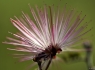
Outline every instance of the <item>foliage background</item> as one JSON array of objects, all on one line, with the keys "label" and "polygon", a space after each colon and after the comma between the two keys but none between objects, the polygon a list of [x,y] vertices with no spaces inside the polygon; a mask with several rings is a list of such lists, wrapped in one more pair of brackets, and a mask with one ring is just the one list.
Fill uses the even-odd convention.
[{"label": "foliage background", "polygon": [[[0,0],[0,70],[25,70],[26,67],[32,63],[32,61],[28,61],[22,62],[21,63],[17,62],[17,59],[11,57],[13,56],[9,55],[15,52],[11,51],[9,51],[5,48],[12,47],[14,46],[2,44],[3,41],[5,41],[7,36],[12,36],[7,32],[9,31],[15,33],[17,32],[16,28],[14,27],[10,21],[10,18],[14,18],[14,14],[15,15],[18,17],[19,17],[23,14],[21,12],[22,10],[26,13],[30,14],[30,10],[28,9],[30,9],[28,5],[29,4],[34,7],[35,5],[42,6],[45,4],[50,5],[55,4],[53,5],[58,5],[58,4],[62,6],[64,6],[67,2],[67,6],[70,7],[71,5],[71,7],[76,9],[78,11],[82,11],[82,15],[85,15],[86,13],[87,16],[85,20],[86,21],[92,20],[92,21],[89,25],[89,27],[93,27],[93,30],[89,33],[86,35],[90,35],[90,38],[88,38],[92,41],[93,47],[93,52],[92,56],[93,62],[92,60],[94,66],[95,64],[95,55],[94,57],[95,53],[95,46],[94,48],[95,44],[94,42],[95,40],[95,36],[94,34],[95,30],[94,25],[95,27],[95,0],[61,0],[61,3],[60,0]],[[87,70],[86,66],[84,62],[76,62],[74,63],[66,63],[68,64],[62,63],[62,64],[60,63],[57,65],[61,66],[60,70],[77,70],[75,69],[80,70]],[[91,36],[92,34],[94,36]],[[33,70],[32,68],[31,70]],[[58,70],[57,68],[56,70]]]}]

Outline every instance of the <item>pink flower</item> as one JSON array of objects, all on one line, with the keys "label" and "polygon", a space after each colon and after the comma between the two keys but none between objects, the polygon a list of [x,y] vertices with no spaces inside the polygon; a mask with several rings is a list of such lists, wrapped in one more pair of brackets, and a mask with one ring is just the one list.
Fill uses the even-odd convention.
[{"label": "pink flower", "polygon": [[[40,9],[36,6],[36,12],[33,8],[29,7],[31,8],[31,12],[33,17],[33,19],[32,19],[26,14],[22,12],[23,14],[22,18],[18,19],[20,18],[15,17],[15,19],[12,19],[11,17],[11,21],[15,27],[19,30],[19,33],[15,34],[11,33],[15,38],[6,37],[11,41],[5,42],[3,43],[11,44],[17,46],[19,46],[14,49],[9,48],[7,49],[12,50],[24,52],[29,52],[26,54],[15,54],[18,55],[20,58],[21,56],[21,61],[29,60],[33,59],[33,61],[37,62],[40,70],[43,70],[42,63],[43,65],[42,61],[48,61],[47,66],[43,68],[46,70],[47,70],[53,58],[55,58],[56,54],[57,53],[65,51],[72,46],[72,47],[76,45],[76,43],[82,40],[81,37],[85,34],[91,30],[91,29],[88,30],[84,32],[87,26],[87,23],[86,23],[81,26],[79,26],[82,21],[84,20],[85,16],[82,18],[80,18],[81,12],[79,14],[75,14],[75,11],[73,10],[66,11],[66,5],[62,10],[58,8],[56,12],[56,9],[55,11],[53,6],[44,6],[44,8]],[[70,49],[69,49],[70,51],[72,50]]]}]

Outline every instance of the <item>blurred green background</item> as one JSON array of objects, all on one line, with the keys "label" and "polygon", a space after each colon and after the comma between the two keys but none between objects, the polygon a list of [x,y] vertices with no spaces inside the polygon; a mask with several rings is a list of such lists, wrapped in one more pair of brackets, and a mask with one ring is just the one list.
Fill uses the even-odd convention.
[{"label": "blurred green background", "polygon": [[[93,27],[93,30],[86,35],[89,35],[89,39],[92,41],[93,47],[93,52],[92,56],[93,62],[92,60],[94,66],[95,64],[95,50],[94,52],[95,48],[95,43],[94,45],[95,38],[94,34],[95,30],[94,25],[95,27],[95,0],[61,0],[61,3],[60,0],[0,0],[0,70],[25,70],[26,67],[32,63],[32,59],[31,61],[20,62],[22,63],[17,62],[17,59],[11,57],[13,56],[9,55],[15,52],[11,51],[10,51],[5,48],[12,47],[14,46],[2,44],[3,41],[6,41],[6,37],[8,36],[12,36],[7,32],[9,31],[15,33],[17,32],[17,30],[12,24],[10,21],[10,18],[14,18],[15,14],[18,18],[19,17],[22,15],[21,11],[24,11],[26,13],[31,14],[30,11],[30,9],[28,5],[29,3],[33,8],[36,5],[40,6],[40,7],[44,5],[45,4],[50,5],[55,4],[53,5],[57,5],[61,4],[59,5],[64,6],[67,2],[67,6],[70,7],[75,8],[77,12],[78,11],[82,11],[82,15],[87,15],[86,19],[85,17],[85,22],[91,20],[93,21],[89,24],[89,27]],[[62,67],[58,69],[61,70],[77,70],[75,69],[80,70],[87,70],[86,66],[84,62],[74,62],[76,63],[71,63],[67,64],[69,63],[66,64],[62,63],[63,64],[59,63],[58,65]],[[29,70],[33,70],[33,68],[32,68]],[[55,70],[54,68],[53,70]],[[56,70],[58,70],[57,68]]]}]

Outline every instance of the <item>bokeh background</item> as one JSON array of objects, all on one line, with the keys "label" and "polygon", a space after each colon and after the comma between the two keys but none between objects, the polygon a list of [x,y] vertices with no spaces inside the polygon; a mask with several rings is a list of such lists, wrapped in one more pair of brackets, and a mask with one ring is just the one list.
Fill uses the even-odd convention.
[{"label": "bokeh background", "polygon": [[[12,36],[7,32],[9,31],[15,33],[17,32],[17,30],[12,24],[10,21],[10,18],[14,18],[15,14],[18,18],[19,17],[22,15],[21,11],[25,11],[24,12],[29,14],[31,17],[30,9],[28,5],[29,3],[33,8],[36,4],[37,5],[41,7],[45,4],[50,5],[54,4],[55,5],[57,6],[58,5],[64,6],[67,2],[67,6],[70,7],[75,8],[77,12],[78,11],[82,11],[82,15],[87,15],[85,19],[85,22],[91,20],[93,21],[90,23],[89,24],[89,28],[92,27],[93,27],[92,31],[91,31],[86,35],[89,35],[89,41],[90,39],[93,45],[93,50],[91,58],[93,63],[91,64],[95,65],[95,46],[94,48],[95,44],[94,42],[95,40],[95,36],[94,34],[95,30],[94,25],[95,27],[95,0],[60,0],[62,1],[58,0],[0,0],[0,70],[25,70],[26,67],[32,63],[32,59],[31,61],[20,62],[19,64],[18,59],[13,58],[11,55],[12,53],[16,53],[14,51],[10,51],[5,48],[11,47],[15,47],[14,46],[2,44],[3,41],[6,41],[6,37],[8,36]],[[79,61],[81,62],[62,63],[57,63],[60,67],[57,69],[53,67],[51,70],[77,70],[75,69],[80,70],[87,70],[87,68],[85,62],[81,61],[83,62]],[[30,70],[34,70],[32,67]],[[54,65],[55,67],[57,66],[55,65]]]}]

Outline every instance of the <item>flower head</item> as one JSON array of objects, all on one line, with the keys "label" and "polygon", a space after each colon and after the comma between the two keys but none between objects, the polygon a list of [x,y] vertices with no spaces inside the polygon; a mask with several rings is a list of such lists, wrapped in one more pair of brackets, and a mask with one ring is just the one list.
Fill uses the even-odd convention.
[{"label": "flower head", "polygon": [[17,46],[19,46],[14,49],[7,48],[10,50],[12,50],[24,52],[29,52],[29,54],[22,54],[24,55],[17,54],[21,56],[21,61],[29,60],[33,59],[33,61],[37,62],[40,70],[42,70],[42,60],[47,61],[48,59],[47,67],[46,65],[45,70],[47,70],[53,58],[55,58],[56,54],[57,53],[58,53],[65,50],[65,48],[69,48],[69,47],[74,45],[76,42],[80,41],[82,36],[90,30],[85,31],[87,32],[82,33],[86,28],[87,27],[87,23],[79,27],[80,23],[84,20],[85,16],[82,18],[80,18],[81,13],[80,13],[77,15],[73,14],[76,12],[73,10],[67,11],[65,6],[63,10],[64,11],[59,10],[59,7],[56,12],[52,6],[45,6],[43,7],[45,8],[41,9],[36,6],[36,12],[33,8],[29,7],[31,8],[31,12],[33,17],[33,19],[32,19],[26,14],[22,12],[23,14],[22,18],[18,19],[20,18],[14,17],[17,19],[12,19],[11,17],[11,21],[15,27],[19,30],[19,33],[15,34],[11,33],[12,34],[17,38],[12,38],[8,37],[8,38],[10,41],[11,42],[6,42],[4,43],[11,44]]}]

